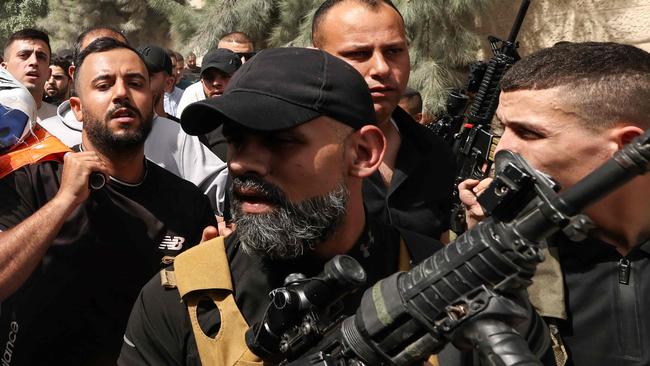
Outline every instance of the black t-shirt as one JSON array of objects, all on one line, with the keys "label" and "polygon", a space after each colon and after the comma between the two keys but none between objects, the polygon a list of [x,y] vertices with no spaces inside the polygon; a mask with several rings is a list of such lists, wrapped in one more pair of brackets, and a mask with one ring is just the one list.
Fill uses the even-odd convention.
[{"label": "black t-shirt", "polygon": [[591,238],[583,242],[577,243],[564,240],[558,245],[565,286],[565,295],[568,317],[568,321],[559,323],[559,330],[569,354],[569,365],[650,365],[650,240],[636,247],[625,257],[621,256],[612,245]]},{"label": "black t-shirt", "polygon": [[[95,365],[114,364],[120,349],[123,334],[131,307],[141,288],[161,267],[161,260],[164,255],[175,255],[199,242],[203,227],[216,224],[208,199],[192,184],[149,162],[145,179],[138,185],[125,184],[111,179],[104,188],[91,192],[90,198],[71,214],[50,246],[40,264],[21,288],[0,305],[0,344],[11,343],[11,365],[34,364]],[[59,188],[62,164],[48,162],[24,167],[0,180],[0,230],[6,230],[15,226],[35,212],[55,195]]]},{"label": "black t-shirt", "polygon": [[405,111],[397,107],[392,116],[399,130],[401,141],[390,186],[387,189],[379,170],[363,181],[364,202],[372,220],[399,228],[416,232],[437,239],[449,228],[452,193],[455,178],[456,162],[450,147],[430,130],[415,122]]},{"label": "black t-shirt", "polygon": [[[130,318],[118,364],[123,365],[201,365],[186,306],[182,304],[177,289],[163,289],[159,276],[155,276],[144,288],[135,304]],[[236,236],[232,234],[226,241],[227,250],[235,292],[235,300],[248,324],[253,324],[261,320],[268,304],[270,291],[283,285],[284,278],[291,273],[304,273],[308,278],[322,272],[324,261],[316,259],[302,259],[293,261],[273,262],[264,261],[257,257],[248,255],[240,249]],[[356,245],[348,254],[356,259],[366,271],[367,277],[366,288],[397,271],[400,232],[390,227],[381,225],[368,225],[369,228]],[[418,262],[441,248],[441,244],[435,240],[412,233],[402,234],[414,262]],[[219,313],[210,302],[199,302],[198,311],[199,323],[206,334],[213,337],[218,331],[220,322]],[[363,291],[358,291],[345,299],[345,314],[353,314],[359,304]]]}]

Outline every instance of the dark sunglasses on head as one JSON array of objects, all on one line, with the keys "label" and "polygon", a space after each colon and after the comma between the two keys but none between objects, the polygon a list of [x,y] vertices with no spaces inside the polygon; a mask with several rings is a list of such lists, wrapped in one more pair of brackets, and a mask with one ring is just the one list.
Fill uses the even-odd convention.
[{"label": "dark sunglasses on head", "polygon": [[242,57],[247,61],[254,56],[257,52],[236,52],[236,54],[239,58],[243,58]]}]

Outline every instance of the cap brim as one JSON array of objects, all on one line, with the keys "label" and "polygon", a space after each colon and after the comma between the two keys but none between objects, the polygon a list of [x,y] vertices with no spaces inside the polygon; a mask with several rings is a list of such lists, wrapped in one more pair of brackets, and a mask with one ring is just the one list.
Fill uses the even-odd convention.
[{"label": "cap brim", "polygon": [[320,112],[267,95],[246,91],[235,91],[221,96],[193,103],[187,106],[181,114],[181,124],[184,131],[191,135],[200,135],[212,131],[226,122],[233,122],[249,129],[264,132],[269,132],[291,128],[312,120],[322,115]]},{"label": "cap brim", "polygon": [[213,68],[219,70],[228,74],[228,75],[232,75],[238,69],[233,65],[229,64],[217,63],[211,63],[206,65],[201,68],[201,74],[207,70],[211,68]]}]

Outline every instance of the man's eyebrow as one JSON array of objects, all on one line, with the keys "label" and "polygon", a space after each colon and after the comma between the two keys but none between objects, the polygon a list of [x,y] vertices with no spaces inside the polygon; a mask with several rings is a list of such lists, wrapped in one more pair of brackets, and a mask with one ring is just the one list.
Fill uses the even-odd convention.
[{"label": "man's eyebrow", "polygon": [[106,73],[102,74],[100,74],[98,75],[90,81],[93,83],[97,81],[111,79],[113,78],[110,74]]},{"label": "man's eyebrow", "polygon": [[145,76],[142,73],[138,72],[127,72],[125,75],[126,78],[131,78],[129,79],[137,78],[141,79],[146,80]]},{"label": "man's eyebrow", "polygon": [[500,118],[501,124],[505,127],[507,127],[521,129],[527,129],[533,131],[545,132],[549,132],[544,126],[537,124],[530,123],[525,121],[517,121],[519,120],[505,122],[501,119]]}]

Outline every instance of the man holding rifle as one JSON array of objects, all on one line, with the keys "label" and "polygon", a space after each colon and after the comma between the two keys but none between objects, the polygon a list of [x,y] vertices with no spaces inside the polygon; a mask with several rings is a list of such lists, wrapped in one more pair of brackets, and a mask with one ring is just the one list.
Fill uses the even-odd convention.
[{"label": "man holding rifle", "polygon": [[[497,115],[505,128],[497,149],[507,149],[520,153],[536,168],[552,176],[565,188],[570,187],[613,155],[617,150],[650,127],[650,54],[632,46],[610,43],[570,43],[566,42],[534,53],[514,65],[501,80],[501,95]],[[585,241],[573,242],[561,235],[550,241],[550,256],[540,266],[529,293],[532,302],[549,323],[556,345],[558,364],[581,365],[650,365],[650,319],[644,311],[650,307],[650,199],[647,193],[650,186],[650,175],[638,177],[584,212],[596,223]],[[475,222],[483,213],[475,199],[490,181],[467,180],[459,185],[461,199],[469,211],[468,222]]]},{"label": "man holding rifle", "polygon": [[[375,172],[381,163],[385,148],[385,137],[375,123],[375,114],[367,85],[361,75],[345,62],[321,50],[295,48],[265,49],[244,65],[233,77],[224,95],[189,105],[180,118],[183,127],[189,134],[201,134],[222,125],[228,144],[228,165],[232,181],[232,216],[237,229],[224,241],[222,237],[206,242],[175,260],[173,274],[164,272],[152,279],[144,288],[134,307],[124,339],[119,364],[124,365],[214,365],[255,364],[262,361],[248,350],[244,335],[249,326],[260,321],[269,303],[269,291],[283,286],[286,275],[299,272],[310,278],[321,272],[326,261],[338,254],[347,254],[358,261],[367,273],[366,287],[399,269],[408,269],[410,259],[415,263],[442,247],[435,240],[413,233],[399,232],[392,227],[376,223],[366,214],[362,194],[363,180]],[[361,295],[359,291],[345,299],[345,312],[349,315],[355,311]]]}]

